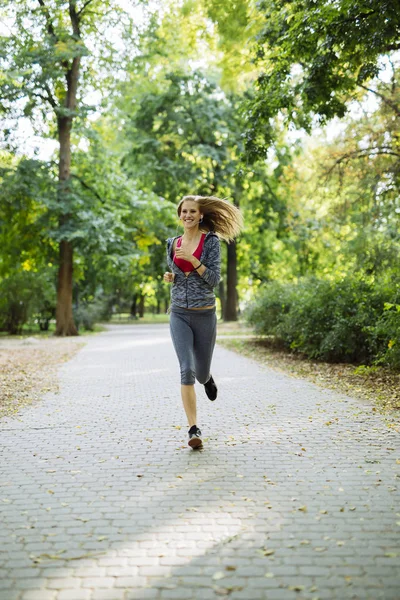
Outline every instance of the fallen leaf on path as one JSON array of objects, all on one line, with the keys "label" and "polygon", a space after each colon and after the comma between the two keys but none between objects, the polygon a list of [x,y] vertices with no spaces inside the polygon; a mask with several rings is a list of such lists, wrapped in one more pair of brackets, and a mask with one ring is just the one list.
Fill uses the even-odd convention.
[{"label": "fallen leaf on path", "polygon": [[304,590],[304,586],[300,585],[296,585],[292,586],[288,586],[287,590],[299,592],[303,590]]}]

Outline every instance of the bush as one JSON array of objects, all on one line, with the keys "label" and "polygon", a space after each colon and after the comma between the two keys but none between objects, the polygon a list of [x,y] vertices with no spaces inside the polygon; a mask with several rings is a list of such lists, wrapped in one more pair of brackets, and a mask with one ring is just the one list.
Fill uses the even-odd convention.
[{"label": "bush", "polygon": [[342,281],[334,282],[307,277],[296,284],[283,284],[274,282],[267,284],[247,311],[247,319],[250,324],[254,325],[257,333],[274,336],[285,348],[304,353],[308,358],[320,359],[332,362],[346,362],[371,364],[377,361],[398,368],[400,367],[400,312],[393,303],[399,295],[399,284],[393,281],[386,284],[368,281],[356,276],[348,277]]},{"label": "bush", "polygon": [[83,303],[81,304],[73,310],[73,315],[76,327],[78,329],[82,327],[86,330],[93,331],[94,325],[98,322],[103,320],[106,313],[108,314],[108,312],[103,301],[97,300],[90,303]]},{"label": "bush", "polygon": [[6,278],[0,281],[0,330],[5,331],[12,335],[21,333],[23,326],[35,316],[40,316],[45,313],[51,312],[54,313],[55,301],[55,291],[51,280],[52,274],[48,272],[18,271],[11,274]]},{"label": "bush", "polygon": [[400,304],[385,303],[384,310],[373,331],[378,338],[384,340],[378,350],[376,363],[386,365],[398,370],[400,370]]},{"label": "bush", "polygon": [[273,335],[280,337],[277,330],[284,317],[292,308],[293,303],[295,302],[297,289],[295,284],[283,284],[276,282],[265,285],[252,304],[246,308],[244,315],[245,319],[255,328],[256,333],[264,335]]},{"label": "bush", "polygon": [[54,319],[56,315],[56,310],[55,301],[54,299],[54,303],[44,298],[40,304],[38,308],[35,321],[38,323],[40,331],[49,331],[50,322]]}]

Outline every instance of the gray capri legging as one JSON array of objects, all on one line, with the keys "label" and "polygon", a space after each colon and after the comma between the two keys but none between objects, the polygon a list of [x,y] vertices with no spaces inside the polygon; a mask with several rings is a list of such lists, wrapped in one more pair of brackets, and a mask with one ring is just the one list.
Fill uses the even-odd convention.
[{"label": "gray capri legging", "polygon": [[193,385],[196,379],[202,384],[206,383],[210,377],[210,370],[212,357],[216,339],[217,320],[215,308],[200,310],[193,310],[175,307],[171,307],[170,318],[170,329],[172,341],[180,364],[181,384],[186,385]]}]

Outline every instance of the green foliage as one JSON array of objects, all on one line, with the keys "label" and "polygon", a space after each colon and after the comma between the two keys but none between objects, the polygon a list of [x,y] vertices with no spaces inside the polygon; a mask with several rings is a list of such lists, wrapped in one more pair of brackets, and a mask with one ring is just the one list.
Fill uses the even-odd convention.
[{"label": "green foliage", "polygon": [[[377,364],[384,364],[396,369],[400,369],[400,304],[394,304],[389,302],[384,304],[384,311],[377,323],[375,331],[375,335],[385,341],[385,346],[379,349],[377,361]],[[397,295],[397,300],[398,302],[399,295]]]},{"label": "green foliage", "polygon": [[156,193],[174,201],[178,197],[188,193],[193,193],[206,195],[220,193],[231,185],[238,165],[238,146],[240,139],[237,128],[238,124],[235,113],[235,99],[226,97],[220,88],[210,81],[202,73],[196,72],[189,75],[178,73],[171,73],[167,76],[168,86],[144,95],[139,106],[130,121],[126,134],[132,141],[132,147],[124,161],[125,168],[144,185]]},{"label": "green foliage", "polygon": [[56,192],[51,170],[45,162],[23,158],[17,163],[4,154],[1,158],[2,165],[0,175],[0,328],[13,334],[18,333],[26,322],[37,319],[42,328],[48,327],[49,319],[54,316],[55,300],[55,269],[54,264],[56,257],[55,245],[49,233],[53,224],[47,207],[55,196]]},{"label": "green foliage", "polygon": [[74,217],[79,220],[79,228],[83,236],[76,240],[76,271],[75,302],[89,305],[101,294],[109,300],[110,306],[122,304],[129,310],[135,296],[140,296],[144,291],[149,299],[166,292],[165,286],[160,290],[160,282],[164,271],[165,253],[164,242],[174,224],[173,207],[169,202],[155,195],[144,186],[140,189],[138,183],[129,177],[121,164],[121,154],[115,137],[113,124],[104,119],[96,124],[92,130],[86,134],[90,143],[87,151],[78,153],[78,162],[73,171],[74,189],[81,202]]},{"label": "green foliage", "polygon": [[49,269],[39,273],[23,271],[10,273],[6,278],[0,280],[0,331],[5,331],[11,334],[17,334],[21,333],[23,325],[35,319],[37,319],[42,328],[46,328],[46,324],[50,318],[54,315],[53,307],[55,306],[55,291],[52,279],[52,273]]},{"label": "green foliage", "polygon": [[216,45],[219,51],[218,64],[222,72],[221,81],[221,87],[232,92],[243,92],[247,90],[251,81],[255,80],[257,69],[252,58],[252,52],[255,38],[262,28],[263,24],[263,15],[256,9],[256,3],[252,0],[204,0],[207,17],[212,20],[218,34]]},{"label": "green foliage", "polygon": [[82,328],[88,331],[93,331],[96,324],[111,317],[106,299],[98,299],[90,303],[81,304],[77,307],[75,307],[73,312],[74,316],[74,321],[78,329]]},{"label": "green foliage", "polygon": [[279,113],[286,124],[304,128],[310,131],[314,114],[323,123],[335,116],[344,117],[349,99],[364,85],[380,71],[383,65],[379,62],[381,56],[399,49],[400,13],[398,1],[366,0],[339,0],[335,3],[328,0],[295,0],[291,2],[280,0],[273,2],[266,0],[258,3],[258,7],[265,19],[263,28],[258,37],[258,49],[256,55],[261,72],[258,77],[254,95],[247,105],[248,130],[246,137],[246,150],[251,161],[264,153],[275,136],[270,121]]},{"label": "green foliage", "polygon": [[[34,0],[15,0],[3,3],[1,15],[9,27],[3,29],[3,34],[0,38],[0,64],[2,68],[0,87],[2,100],[0,110],[17,117],[23,115],[29,117],[37,130],[55,132],[55,118],[73,118],[79,114],[86,115],[92,108],[82,102],[84,93],[95,88],[101,89],[106,81],[109,86],[111,79],[108,73],[115,65],[114,61],[121,56],[109,34],[113,26],[119,34],[129,30],[131,24],[126,14],[114,0],[100,0],[60,2],[56,0],[41,2]],[[72,96],[70,86],[78,65],[80,70],[80,93],[76,104],[71,105]],[[132,48],[133,38],[125,40],[127,50]]]},{"label": "green foliage", "polygon": [[367,281],[354,276],[350,276],[340,281],[332,281],[320,280],[314,277],[301,279],[298,283],[285,284],[272,282],[263,287],[255,302],[248,308],[247,317],[250,324],[254,325],[258,333],[273,336],[288,349],[302,353],[310,358],[336,362],[348,362],[370,364],[377,361],[399,368],[400,364],[398,351],[400,322],[398,310],[391,310],[394,305],[387,302],[400,298],[400,280],[393,280],[386,284],[382,281]]},{"label": "green foliage", "polygon": [[51,167],[46,163],[36,160],[23,158],[18,161],[9,162],[6,154],[2,158],[3,165],[0,169],[0,277],[7,276],[9,272],[17,270],[38,271],[44,268],[56,258],[55,246],[48,237],[54,223],[48,213],[48,206],[52,204],[56,196],[56,188]]},{"label": "green foliage", "polygon": [[386,76],[391,75],[390,86],[387,82],[373,81],[370,86],[381,101],[371,109],[371,93],[352,108],[357,115],[342,120],[336,137],[320,132],[305,140],[303,147],[291,152],[289,160],[282,164],[274,184],[274,192],[284,205],[281,215],[283,220],[275,239],[271,236],[269,246],[271,258],[268,273],[270,279],[289,280],[313,274],[327,280],[343,278],[347,274],[358,271],[367,276],[381,277],[386,273],[396,273],[400,252],[400,178],[398,142],[399,116],[396,111],[399,101],[397,66],[395,61]]},{"label": "green foliage", "polygon": [[254,327],[256,333],[261,335],[274,336],[278,339],[280,339],[278,332],[280,324],[292,307],[295,302],[296,296],[296,286],[293,284],[285,284],[278,282],[270,282],[259,289],[256,297],[247,307],[245,313],[246,320]]}]

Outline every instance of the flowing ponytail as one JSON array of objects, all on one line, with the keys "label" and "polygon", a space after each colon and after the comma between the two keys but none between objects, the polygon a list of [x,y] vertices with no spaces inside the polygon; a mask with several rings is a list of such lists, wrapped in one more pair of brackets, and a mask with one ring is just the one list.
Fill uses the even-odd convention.
[{"label": "flowing ponytail", "polygon": [[219,237],[227,242],[233,241],[239,234],[243,226],[243,217],[241,211],[235,206],[226,200],[211,196],[184,196],[178,205],[177,210],[179,216],[180,216],[182,205],[184,201],[193,201],[197,203],[200,211],[203,215],[203,220],[200,224],[200,230],[215,232]]}]

